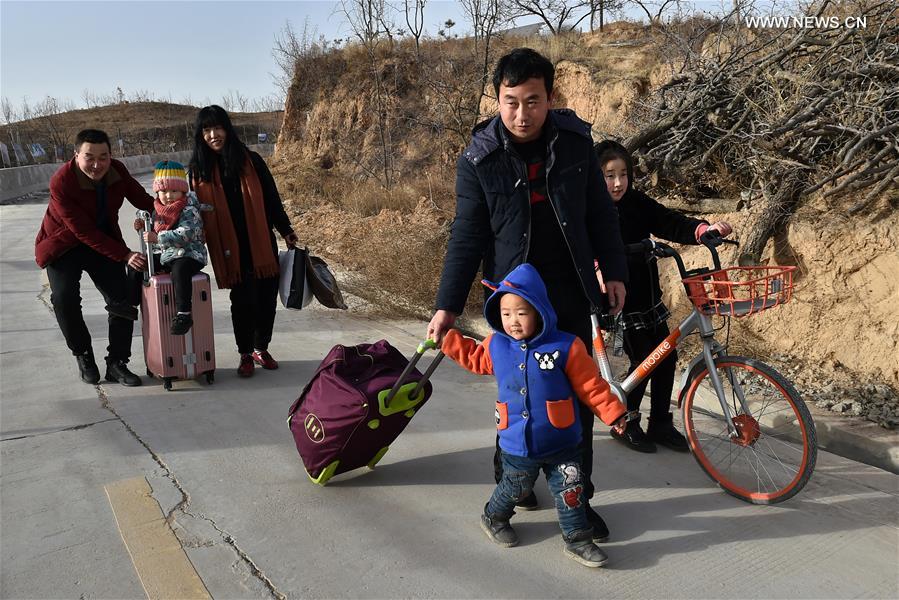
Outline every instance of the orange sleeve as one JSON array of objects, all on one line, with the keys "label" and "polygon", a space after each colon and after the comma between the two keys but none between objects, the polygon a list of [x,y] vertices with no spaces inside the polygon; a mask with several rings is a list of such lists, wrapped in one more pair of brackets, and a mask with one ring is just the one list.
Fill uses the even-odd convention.
[{"label": "orange sleeve", "polygon": [[627,412],[626,408],[612,392],[607,382],[599,375],[597,366],[588,354],[585,346],[579,338],[575,338],[570,349],[565,369],[566,374],[572,386],[580,401],[586,405],[607,425],[611,425]]},{"label": "orange sleeve", "polygon": [[492,338],[492,334],[488,335],[480,345],[473,339],[462,336],[456,329],[451,329],[446,334],[441,346],[442,351],[461,366],[473,373],[483,375],[493,375],[492,361],[489,354],[489,344]]}]

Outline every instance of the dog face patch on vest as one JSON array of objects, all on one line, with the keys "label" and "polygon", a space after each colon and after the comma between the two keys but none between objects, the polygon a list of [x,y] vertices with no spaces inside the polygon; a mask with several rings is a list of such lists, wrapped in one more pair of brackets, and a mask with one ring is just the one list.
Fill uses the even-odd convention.
[{"label": "dog face patch on vest", "polygon": [[540,369],[543,370],[552,370],[555,366],[555,361],[560,357],[560,352],[557,350],[551,353],[547,352],[546,353],[534,352],[534,357],[537,362]]}]

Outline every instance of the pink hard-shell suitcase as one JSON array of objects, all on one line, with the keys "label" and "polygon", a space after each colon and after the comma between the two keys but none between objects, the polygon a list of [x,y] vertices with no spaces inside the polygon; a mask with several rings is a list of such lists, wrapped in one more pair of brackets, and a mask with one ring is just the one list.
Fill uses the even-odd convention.
[{"label": "pink hard-shell suitcase", "polygon": [[[194,379],[203,375],[209,384],[213,383],[215,366],[214,336],[210,279],[206,273],[200,272],[192,278],[192,311],[193,325],[186,335],[172,335],[169,328],[176,311],[174,296],[174,286],[168,274],[152,274],[153,264],[150,244],[146,244],[150,270],[142,288],[141,307],[143,346],[148,376],[162,378],[165,390],[172,390],[172,381],[180,379]],[[145,227],[149,227],[149,215],[144,211],[138,211],[139,218],[144,219]]]}]

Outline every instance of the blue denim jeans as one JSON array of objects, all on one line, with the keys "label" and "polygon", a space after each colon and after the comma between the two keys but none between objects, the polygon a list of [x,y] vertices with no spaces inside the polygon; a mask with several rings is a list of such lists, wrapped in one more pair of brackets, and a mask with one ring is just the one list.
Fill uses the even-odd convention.
[{"label": "blue denim jeans", "polygon": [[586,516],[586,498],[584,492],[584,483],[580,465],[581,451],[576,447],[572,447],[540,459],[515,456],[502,451],[503,474],[485,509],[487,516],[500,519],[507,519],[512,516],[516,502],[530,494],[541,470],[543,471],[556,506],[560,527],[565,537],[570,538],[573,533],[591,529]]}]

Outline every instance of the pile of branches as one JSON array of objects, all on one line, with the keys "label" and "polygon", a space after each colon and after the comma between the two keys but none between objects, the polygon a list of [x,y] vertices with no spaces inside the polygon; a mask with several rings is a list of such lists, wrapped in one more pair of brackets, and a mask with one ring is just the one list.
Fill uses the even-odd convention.
[{"label": "pile of branches", "polygon": [[[654,94],[649,107],[651,124],[623,142],[637,157],[648,176],[644,184],[662,194],[683,188],[689,182],[708,182],[715,177],[736,189],[760,192],[761,204],[753,211],[755,220],[742,244],[744,264],[757,263],[768,239],[780,231],[803,200],[816,193],[832,198],[850,214],[858,214],[899,184],[899,6],[892,0],[871,3],[861,12],[867,19],[867,28],[746,30],[729,22],[718,27],[719,39],[729,40],[727,51],[710,53],[707,47],[681,39],[680,72]],[[826,0],[817,7],[819,18],[835,8]],[[702,31],[697,38],[707,38],[709,31]]]}]

